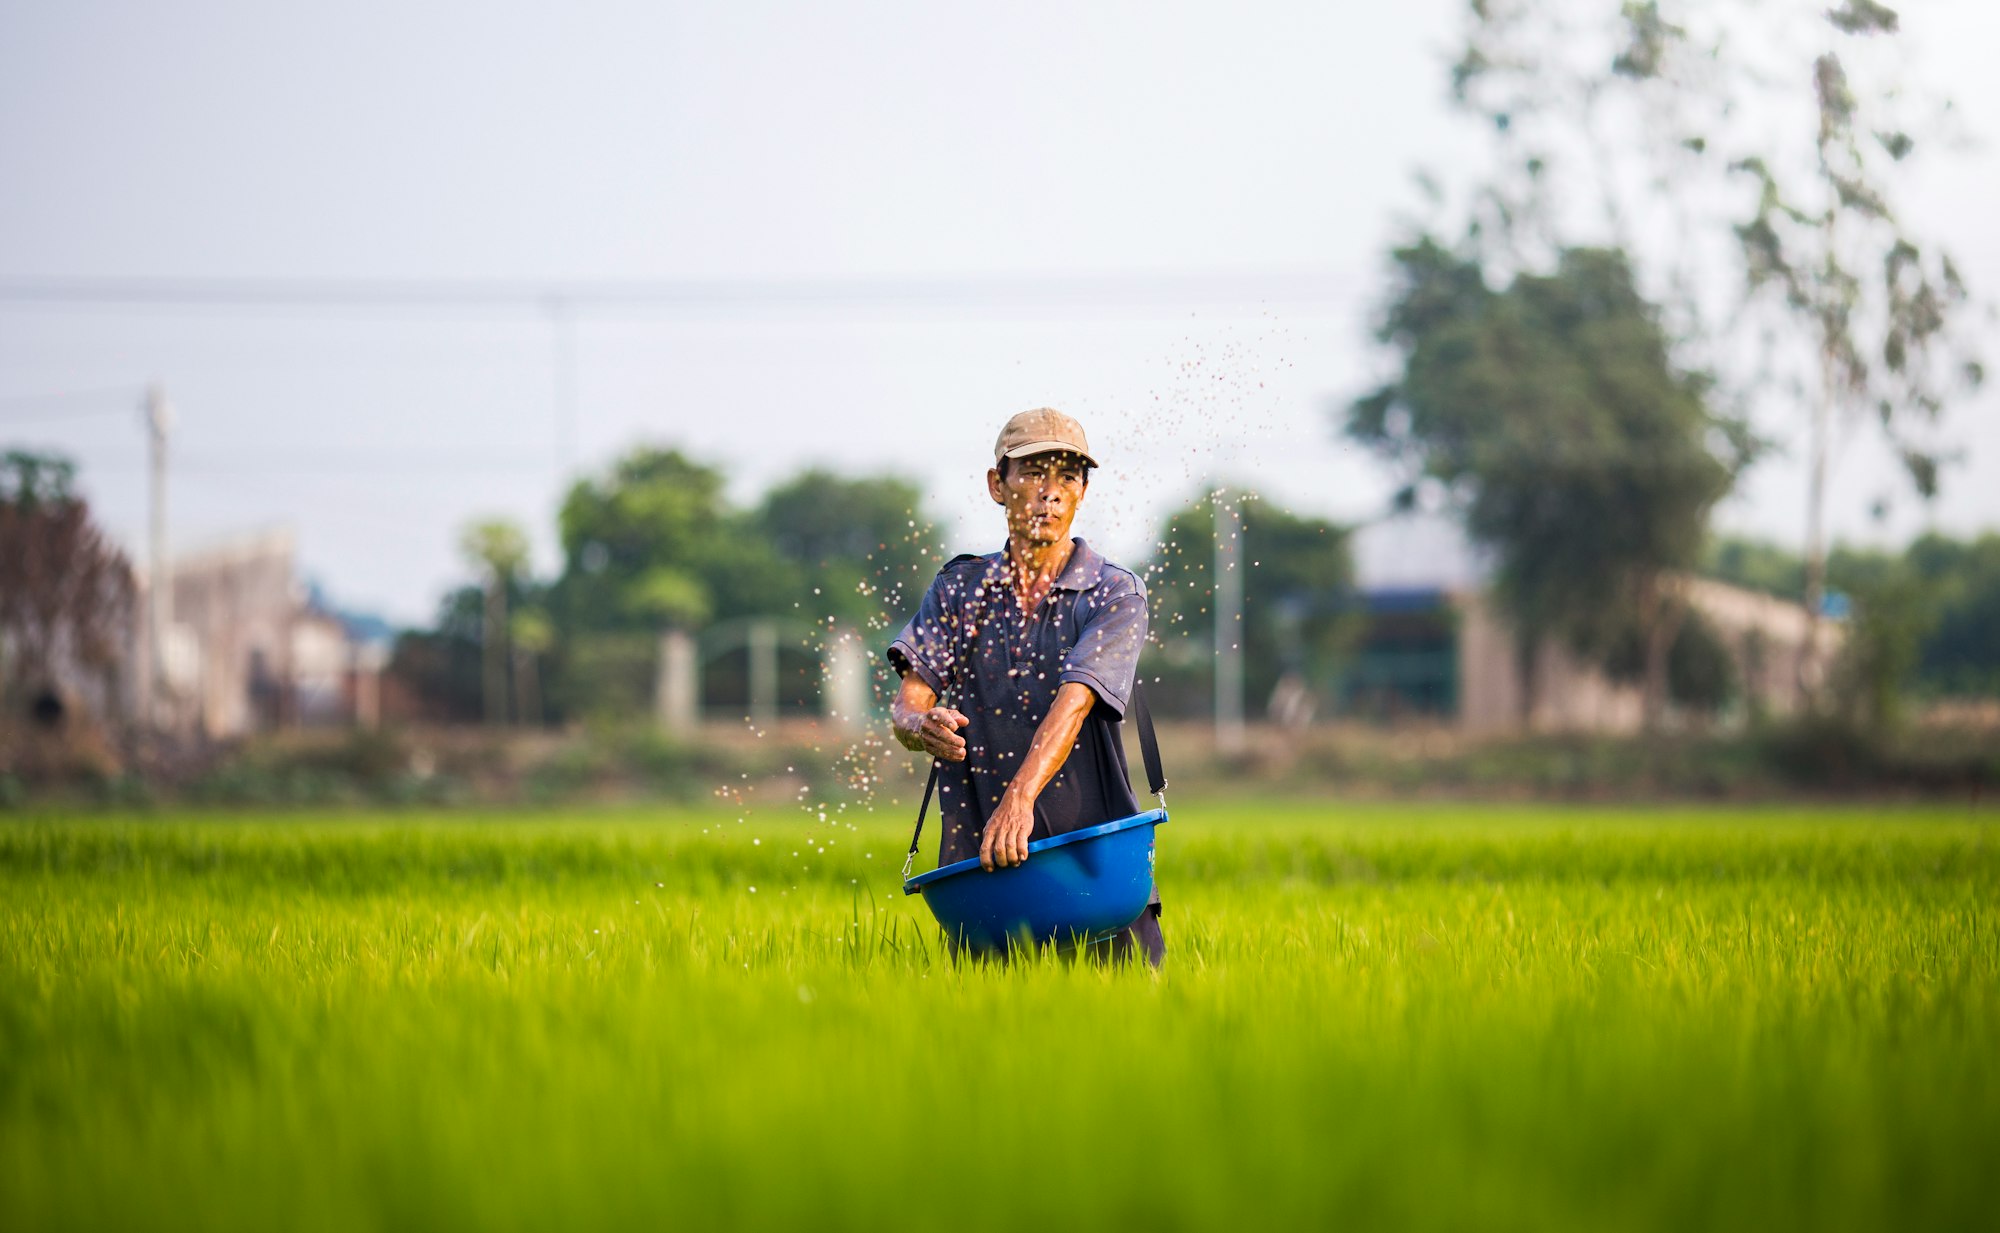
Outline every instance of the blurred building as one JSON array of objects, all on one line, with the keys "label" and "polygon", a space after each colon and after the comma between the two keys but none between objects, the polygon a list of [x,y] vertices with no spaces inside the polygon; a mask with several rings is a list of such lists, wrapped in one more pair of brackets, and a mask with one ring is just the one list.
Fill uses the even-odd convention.
[{"label": "blurred building", "polygon": [[[161,674],[154,678],[162,688],[155,722],[182,735],[227,739],[286,727],[372,724],[378,716],[381,651],[299,579],[294,538],[290,530],[274,530],[234,538],[172,562],[171,623],[163,638]],[[143,585],[134,636],[139,673],[151,673],[147,637],[151,590]]]},{"label": "blurred building", "polygon": [[[1451,520],[1432,515],[1409,515],[1372,524],[1357,530],[1350,540],[1364,620],[1359,642],[1333,691],[1341,713],[1393,721],[1432,720],[1475,732],[1532,731],[1635,732],[1642,724],[1642,695],[1638,684],[1614,680],[1598,667],[1582,661],[1556,638],[1545,638],[1536,650],[1533,690],[1525,691],[1515,631],[1488,593],[1492,567]],[[1808,660],[1808,617],[1803,605],[1712,580],[1683,575],[1672,583],[1716,635],[1734,665],[1741,711],[1783,716],[1799,708],[1802,661]],[[1803,671],[1821,680],[1842,640],[1838,622],[1822,621],[1817,649]],[[1526,692],[1535,698],[1531,715],[1523,712]]]}]

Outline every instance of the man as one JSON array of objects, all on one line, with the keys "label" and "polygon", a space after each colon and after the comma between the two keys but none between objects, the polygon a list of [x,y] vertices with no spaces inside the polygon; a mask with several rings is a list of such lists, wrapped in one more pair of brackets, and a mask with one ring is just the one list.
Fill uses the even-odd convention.
[{"label": "man", "polygon": [[[1109,562],[1070,531],[1096,465],[1079,422],[1047,408],[1017,414],[1002,428],[986,479],[989,496],[1004,509],[1008,541],[999,553],[955,558],[935,578],[916,613],[887,650],[902,683],[891,712],[898,742],[939,761],[940,865],[977,856],[987,870],[1022,864],[1030,841],[1138,813],[1119,730],[1133,687],[1147,623],[1145,587],[1132,572]],[[1103,949],[1116,959],[1138,950],[1155,967],[1165,957],[1156,893],[1151,908]]]}]

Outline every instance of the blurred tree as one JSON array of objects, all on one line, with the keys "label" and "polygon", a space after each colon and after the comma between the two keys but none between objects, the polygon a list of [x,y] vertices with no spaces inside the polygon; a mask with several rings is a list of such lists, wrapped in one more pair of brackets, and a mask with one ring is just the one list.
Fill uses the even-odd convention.
[{"label": "blurred tree", "polygon": [[1699,612],[1690,612],[1669,652],[1668,692],[1676,704],[1699,714],[1713,715],[1739,696],[1743,684],[1733,655],[1715,626]]},{"label": "blurred tree", "polygon": [[571,631],[657,630],[663,626],[694,627],[714,617],[767,612],[790,604],[781,561],[725,502],[725,478],[719,469],[693,461],[677,450],[639,448],[620,458],[603,478],[581,480],[571,488],[558,518],[566,566],[557,588],[555,618]]},{"label": "blurred tree", "polygon": [[1830,699],[1849,720],[1884,732],[1900,726],[1905,714],[1905,699],[1922,657],[1924,644],[1937,622],[1934,585],[1915,570],[1903,556],[1887,553],[1836,553],[1829,563],[1830,574],[1850,601],[1851,615],[1846,624],[1846,635],[1832,672]]},{"label": "blurred tree", "polygon": [[[566,568],[551,597],[551,613],[566,642],[588,639],[590,646],[566,645],[556,657],[571,678],[551,685],[551,694],[565,710],[600,709],[595,700],[617,692],[616,709],[636,705],[637,695],[608,689],[609,676],[631,677],[654,654],[650,637],[669,627],[686,630],[737,618],[782,617],[823,629],[829,620],[859,628],[878,628],[903,616],[933,575],[940,556],[935,528],[919,513],[920,493],[910,482],[891,476],[842,477],[815,468],[783,481],[749,511],[730,508],[723,472],[676,451],[641,448],[620,459],[606,475],[574,485],[559,518]],[[818,679],[808,670],[811,648],[787,648],[801,672],[787,674],[781,689],[810,693]],[[726,692],[733,667],[720,664],[711,675]]]},{"label": "blurred tree", "polygon": [[510,622],[509,638],[514,660],[514,694],[520,721],[531,726],[541,726],[546,718],[540,685],[540,661],[555,645],[555,628],[545,612],[533,607],[515,610]]},{"label": "blurred tree", "polygon": [[461,534],[460,547],[464,559],[484,576],[485,599],[481,638],[482,647],[484,716],[489,725],[504,725],[508,720],[508,628],[507,605],[509,588],[522,572],[528,560],[528,542],[525,534],[515,523],[502,519],[486,519],[469,524]]},{"label": "blurred tree", "polygon": [[[1245,692],[1250,699],[1269,699],[1287,677],[1306,689],[1330,679],[1352,643],[1357,627],[1352,600],[1353,573],[1346,528],[1324,520],[1298,517],[1253,494],[1241,498],[1244,577],[1244,622]],[[1168,707],[1178,710],[1193,709],[1192,694],[1206,694],[1213,671],[1215,503],[1204,496],[1171,513],[1161,527],[1154,557],[1143,569],[1149,596],[1151,640],[1158,645]]]},{"label": "blurred tree", "polygon": [[892,619],[898,622],[912,609],[940,565],[943,553],[935,528],[920,515],[921,494],[911,482],[888,475],[847,478],[813,468],[782,483],[765,496],[753,521],[774,552],[793,569],[800,604],[817,624],[829,618],[853,628],[876,628]]},{"label": "blurred tree", "polygon": [[[1666,694],[1686,714],[1711,717],[1740,696],[1742,681],[1733,655],[1714,625],[1697,611],[1690,608],[1676,633],[1667,654]],[[1603,665],[1609,678],[1623,682],[1644,682],[1645,648],[1639,629],[1629,626],[1613,642]]]},{"label": "blurred tree", "polygon": [[[1453,252],[1427,236],[1395,253],[1399,274],[1378,337],[1402,355],[1402,375],[1349,407],[1345,431],[1401,468],[1410,487],[1434,481],[1463,512],[1470,535],[1496,553],[1498,594],[1519,633],[1524,683],[1534,680],[1534,660],[1543,635],[1560,635],[1581,653],[1601,661],[1625,623],[1637,624],[1643,647],[1646,722],[1656,723],[1665,700],[1669,655],[1685,613],[1668,576],[1697,562],[1709,513],[1755,450],[1741,423],[1710,411],[1706,377],[1676,370],[1654,308],[1639,296],[1623,254],[1596,250],[1565,251],[1551,276],[1518,275],[1504,291],[1489,288],[1474,254]],[[1524,714],[1533,712],[1532,689],[1524,689]]]},{"label": "blurred tree", "polygon": [[78,500],[73,491],[75,464],[70,460],[57,455],[18,450],[10,450],[0,456],[0,499],[13,509],[50,511]]},{"label": "blurred tree", "polygon": [[465,586],[449,592],[441,599],[435,624],[428,630],[407,630],[398,636],[386,673],[415,703],[422,718],[433,721],[456,723],[474,722],[482,718],[484,705],[483,653],[486,592],[483,586]]},{"label": "blurred tree", "polygon": [[[1935,622],[1924,641],[1916,669],[1916,680],[1925,692],[1941,696],[2000,698],[2000,534],[1988,533],[1964,542],[1932,533],[1919,537],[1905,554],[1913,573],[1926,584],[1934,607]],[[1838,558],[1830,564],[1830,578],[1837,587],[1844,582]]]},{"label": "blurred tree", "polygon": [[[1705,368],[1752,370],[1742,389],[1768,386],[1809,411],[1807,543],[1801,585],[1808,611],[1817,621],[1826,575],[1824,520],[1827,442],[1835,419],[1873,417],[1924,499],[1935,494],[1943,455],[1929,435],[1947,400],[1979,386],[1985,372],[1961,322],[1969,294],[1950,255],[1905,227],[1892,202],[1919,142],[1951,129],[1949,102],[1925,117],[1892,62],[1901,31],[1898,14],[1875,0],[1755,8],[1726,0],[1475,0],[1452,79],[1457,99],[1493,132],[1501,155],[1472,212],[1488,261],[1532,265],[1578,237],[1647,255],[1645,274],[1665,301],[1674,339]],[[1745,349],[1746,328],[1745,306],[1762,313],[1763,346]],[[1746,113],[1777,123],[1745,124]]]},{"label": "blurred tree", "polygon": [[[1989,533],[1963,541],[1931,532],[1916,539],[1901,554],[1837,547],[1829,554],[1827,584],[1832,591],[1848,595],[1877,632],[1889,632],[1884,607],[1906,608],[1917,596],[1929,615],[1922,623],[1907,620],[1913,614],[1898,612],[1895,625],[1916,627],[1922,634],[1915,660],[1908,660],[1900,649],[1872,651],[1878,699],[1867,707],[1879,718],[1893,718],[1893,708],[1881,704],[1879,671],[1894,670],[1896,687],[1931,697],[2000,697],[2000,607],[2000,534]],[[1805,564],[1798,553],[1752,539],[1722,538],[1706,553],[1703,571],[1729,582],[1778,595],[1796,595]]]},{"label": "blurred tree", "polygon": [[1726,582],[1777,597],[1795,599],[1801,594],[1803,585],[1803,562],[1797,553],[1760,540],[1733,536],[1720,536],[1711,539],[1703,553],[1700,569],[1703,573]]},{"label": "blurred tree", "polygon": [[0,729],[27,722],[46,729],[62,728],[70,702],[81,701],[78,687],[88,687],[102,709],[117,704],[137,597],[128,563],[93,520],[87,502],[72,491],[74,465],[56,456],[11,450],[0,457]]}]

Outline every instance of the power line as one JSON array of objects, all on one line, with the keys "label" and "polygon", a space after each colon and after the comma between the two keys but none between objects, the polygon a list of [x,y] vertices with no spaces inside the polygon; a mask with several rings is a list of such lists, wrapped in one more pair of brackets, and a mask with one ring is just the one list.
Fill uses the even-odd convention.
[{"label": "power line", "polygon": [[547,456],[469,456],[459,453],[410,454],[399,451],[392,457],[379,454],[205,453],[197,451],[181,454],[177,470],[192,476],[231,475],[308,476],[312,475],[363,478],[394,475],[482,475],[508,472],[539,473],[549,470]]},{"label": "power line", "polygon": [[1367,282],[1358,274],[1331,269],[1062,275],[741,280],[528,281],[524,280],[79,277],[0,278],[0,302],[94,307],[153,306],[367,310],[508,309],[552,314],[794,309],[1000,309],[1041,307],[1155,308],[1217,303],[1351,306]]},{"label": "power line", "polygon": [[[134,412],[143,387],[134,385],[34,394],[20,394],[0,396],[0,422],[15,422],[54,418],[75,418],[84,416]],[[87,406],[67,410],[59,409],[77,403],[85,403],[111,399],[124,400],[118,405]]]},{"label": "power line", "polygon": [[[284,450],[176,451],[174,473],[197,477],[224,476],[270,477],[275,480],[308,476],[351,477],[357,479],[402,475],[438,476],[445,475],[541,474],[549,469],[546,454],[470,454],[460,451],[396,451],[312,451]],[[92,447],[89,452],[95,459],[130,463],[145,453],[144,446],[111,444]]]}]

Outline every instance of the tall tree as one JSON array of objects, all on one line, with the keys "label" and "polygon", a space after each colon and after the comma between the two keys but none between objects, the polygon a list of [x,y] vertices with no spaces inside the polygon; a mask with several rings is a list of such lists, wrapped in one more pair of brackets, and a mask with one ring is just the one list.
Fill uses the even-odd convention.
[{"label": "tall tree", "polygon": [[622,457],[605,473],[573,486],[559,516],[566,568],[551,597],[551,612],[566,640],[550,696],[564,706],[604,692],[602,683],[611,670],[630,678],[656,651],[653,636],[666,627],[692,631],[714,622],[773,617],[822,628],[829,622],[875,629],[913,603],[936,567],[937,533],[919,510],[919,493],[909,482],[890,476],[845,477],[813,469],[781,482],[749,510],[730,505],[724,472],[675,450],[640,448]]},{"label": "tall tree", "polygon": [[723,472],[676,451],[641,447],[620,458],[605,475],[578,481],[565,499],[558,521],[566,565],[556,595],[558,622],[575,631],[654,631],[663,626],[695,627],[712,618],[769,613],[789,608],[793,598],[785,584],[785,570],[768,543],[752,532],[745,517],[727,506]]},{"label": "tall tree", "polygon": [[1401,375],[1350,406],[1345,431],[1399,467],[1410,487],[1432,480],[1463,513],[1469,534],[1496,554],[1500,598],[1519,632],[1524,684],[1533,682],[1535,656],[1544,634],[1556,634],[1587,655],[1601,658],[1628,624],[1637,624],[1645,651],[1646,716],[1654,723],[1665,700],[1667,656],[1686,612],[1669,579],[1698,561],[1709,511],[1754,451],[1744,426],[1709,409],[1706,378],[1675,369],[1657,312],[1638,293],[1623,254],[1598,250],[1565,251],[1551,276],[1520,274],[1502,290],[1488,287],[1475,254],[1450,250],[1428,237],[1395,252],[1398,275],[1378,336],[1402,357]]},{"label": "tall tree", "polygon": [[1602,243],[1644,255],[1645,284],[1666,304],[1675,342],[1702,366],[1730,373],[1741,392],[1763,388],[1807,410],[1808,499],[1803,599],[1816,622],[1825,580],[1826,443],[1838,420],[1873,418],[1926,500],[1936,492],[1942,454],[1933,430],[1948,400],[1978,386],[1985,374],[1964,325],[1968,288],[1948,253],[1906,227],[1894,204],[1915,153],[1953,132],[1948,101],[1924,107],[1900,80],[1900,16],[1876,0],[1839,0],[1831,5],[1744,5],[1733,0],[1471,0],[1465,44],[1452,76],[1457,98],[1495,133],[1498,158],[1473,212],[1488,253],[1528,264],[1566,243]]},{"label": "tall tree", "polygon": [[912,608],[942,561],[937,531],[920,512],[921,494],[911,482],[888,475],[847,477],[810,468],[767,492],[753,519],[757,530],[794,572],[801,603],[814,621],[831,619],[855,628],[877,627]]},{"label": "tall tree", "polygon": [[482,636],[484,714],[488,725],[504,725],[508,720],[508,684],[509,672],[507,592],[528,561],[527,535],[515,524],[503,519],[486,519],[469,524],[461,535],[460,550],[467,563],[482,574],[485,596]]},{"label": "tall tree", "polygon": [[84,499],[73,491],[73,465],[51,455],[12,451],[0,456],[0,727],[26,716],[51,725],[62,719],[66,694],[75,699],[85,686],[105,710],[117,705],[136,601],[134,583],[128,563],[96,524]]}]

